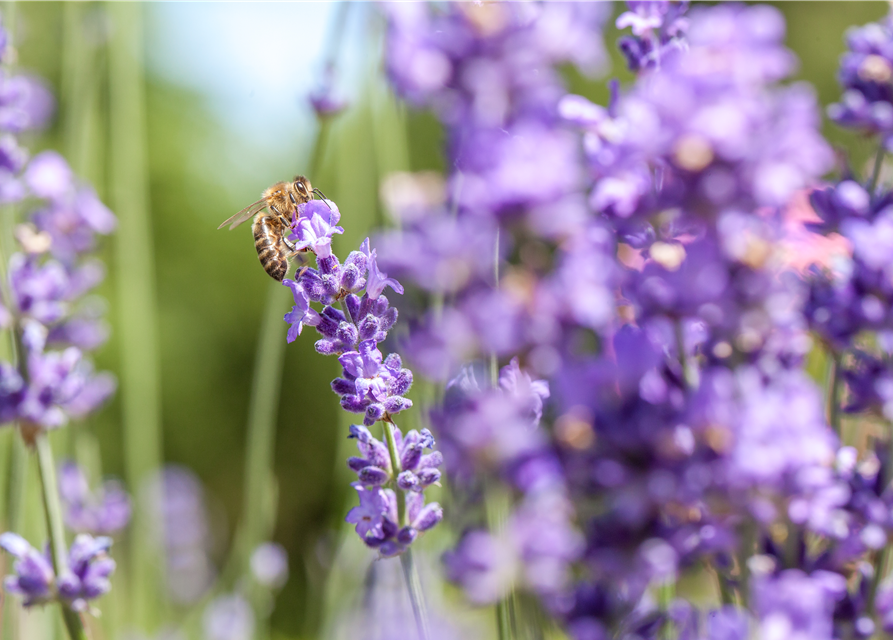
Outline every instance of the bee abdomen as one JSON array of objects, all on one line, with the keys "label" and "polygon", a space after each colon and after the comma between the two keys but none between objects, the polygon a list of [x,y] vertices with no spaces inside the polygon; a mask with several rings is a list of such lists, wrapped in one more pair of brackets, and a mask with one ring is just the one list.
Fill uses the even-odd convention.
[{"label": "bee abdomen", "polygon": [[288,264],[286,248],[282,238],[284,227],[277,217],[265,216],[257,216],[253,226],[255,245],[261,265],[268,274],[277,281],[282,281],[288,270]]}]

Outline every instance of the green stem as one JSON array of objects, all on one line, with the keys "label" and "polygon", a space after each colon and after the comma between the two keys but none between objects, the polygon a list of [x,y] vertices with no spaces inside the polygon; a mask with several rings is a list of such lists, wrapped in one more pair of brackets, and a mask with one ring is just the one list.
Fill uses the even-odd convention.
[{"label": "green stem", "polygon": [[682,371],[683,380],[687,389],[691,389],[694,385],[693,375],[690,362],[686,350],[683,322],[680,318],[674,321],[674,331],[679,360]]},{"label": "green stem", "polygon": [[[420,640],[429,640],[429,633],[425,602],[420,580],[411,555],[411,549],[406,549],[401,555],[401,562]],[[392,474],[392,484],[398,500],[398,515],[399,525],[402,527],[408,525],[404,492],[396,486],[396,479],[402,471],[402,467],[393,431],[397,426],[387,417],[382,421],[384,434],[390,458]]]},{"label": "green stem", "polygon": [[841,365],[841,356],[834,353],[830,365],[828,389],[828,409],[829,423],[838,437],[842,437],[841,428],[841,413],[842,377],[840,373]]},{"label": "green stem", "polygon": [[[515,637],[516,622],[513,609],[510,602],[513,597],[514,588],[512,587],[506,597],[499,600],[496,605],[496,609],[498,636],[500,640],[507,640]],[[500,499],[498,507],[494,506],[493,490],[489,490],[486,499],[489,523],[492,531],[500,531],[504,527],[508,508],[507,500]],[[497,226],[494,243],[493,264],[494,289],[498,290],[500,282],[500,240],[501,228]],[[489,364],[491,383],[494,388],[498,386],[499,373],[497,356],[494,351],[490,353]]]},{"label": "green stem", "polygon": [[405,500],[405,495],[396,486],[396,482],[397,478],[402,471],[401,462],[397,450],[395,438],[393,434],[393,430],[396,426],[389,419],[382,422],[383,426],[384,435],[388,449],[392,470],[392,479],[397,496],[398,502],[398,520],[401,527],[406,525]]},{"label": "green stem", "polygon": [[420,640],[429,640],[430,636],[425,603],[419,575],[414,562],[411,549],[406,549],[400,557],[405,579],[409,593],[414,616]]},{"label": "green stem", "polygon": [[[50,550],[56,576],[60,577],[68,571],[67,562],[67,548],[63,525],[61,507],[58,496],[53,456],[48,437],[45,431],[40,431],[36,437],[35,442],[44,508],[50,537]],[[71,640],[86,640],[87,637],[79,615],[66,604],[60,603],[66,629]]]},{"label": "green stem", "polygon": [[868,187],[869,196],[873,197],[878,183],[886,151],[884,146],[882,143],[879,147],[875,157],[872,173]]},{"label": "green stem", "polygon": [[279,282],[270,282],[267,296],[256,355],[250,403],[246,449],[245,490],[243,498],[242,525],[243,535],[241,568],[246,569],[251,552],[258,544],[271,537],[275,521],[275,506],[269,499],[270,489],[275,480],[273,454],[284,356],[285,342],[281,331],[283,310],[287,305],[287,290]]},{"label": "green stem", "polygon": [[[121,397],[125,471],[128,485],[134,492],[160,467],[162,456],[159,356],[153,239],[147,181],[147,145],[143,69],[142,6],[137,3],[111,3],[105,7],[113,23],[109,48],[109,169],[112,207],[118,216],[115,269],[119,318]],[[148,521],[147,509],[136,506],[128,544],[128,561],[130,593],[128,618],[137,630],[152,631],[159,616],[157,595],[166,564],[162,549],[153,544],[153,525]]]}]

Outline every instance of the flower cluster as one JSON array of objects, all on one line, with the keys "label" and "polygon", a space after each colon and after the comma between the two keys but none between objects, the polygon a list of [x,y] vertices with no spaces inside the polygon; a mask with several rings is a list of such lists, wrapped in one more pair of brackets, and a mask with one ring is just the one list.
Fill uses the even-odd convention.
[{"label": "flower cluster", "polygon": [[115,569],[115,562],[107,554],[112,542],[110,538],[104,537],[94,538],[86,533],[78,535],[71,546],[67,561],[67,571],[58,577],[55,574],[49,552],[42,554],[33,548],[26,540],[14,533],[0,534],[0,546],[17,560],[13,566],[14,575],[7,576],[3,585],[7,592],[21,596],[25,607],[57,600],[63,601],[76,611],[85,611],[90,601],[110,591],[109,577]]},{"label": "flower cluster", "polygon": [[110,233],[115,227],[115,218],[89,187],[78,184],[64,159],[56,153],[48,151],[35,156],[28,164],[21,179],[24,197],[36,198],[39,206],[15,232],[21,251],[10,256],[8,275],[9,299],[4,301],[0,317],[7,328],[12,327],[21,337],[20,367],[2,367],[2,420],[7,421],[19,420],[43,429],[61,427],[72,417],[81,417],[95,410],[114,392],[115,382],[110,373],[95,374],[83,352],[99,347],[105,340],[108,332],[99,312],[100,304],[85,294],[98,285],[104,277],[103,265],[88,255],[95,247],[96,235]]},{"label": "flower cluster", "polygon": [[[619,44],[633,70],[641,72],[628,89],[613,82],[607,107],[563,92],[556,64],[578,62],[549,30],[558,20],[548,7],[527,11],[511,6],[385,9],[388,18],[387,69],[395,90],[411,104],[431,108],[446,128],[450,172],[439,197],[428,197],[427,176],[398,183],[407,193],[386,193],[402,225],[379,242],[383,266],[430,301],[406,343],[405,358],[447,388],[431,417],[458,503],[471,507],[483,496],[485,516],[470,508],[457,517],[464,533],[445,559],[448,573],[476,603],[497,602],[514,589],[531,589],[574,638],[655,637],[668,624],[685,637],[744,637],[755,627],[766,637],[866,635],[874,591],[860,578],[861,597],[843,588],[851,564],[883,547],[890,534],[885,456],[874,454],[857,463],[829,423],[820,389],[802,370],[807,354],[827,343],[839,355],[864,330],[886,331],[890,296],[888,198],[851,180],[812,194],[821,222],[811,230],[841,234],[853,245],[853,260],[819,280],[791,272],[785,251],[789,227],[782,210],[833,166],[831,149],[819,133],[820,115],[812,88],[782,83],[795,69],[794,55],[783,46],[784,20],[772,7],[727,5],[687,11],[687,3],[631,2],[616,24],[634,31]],[[751,607],[702,611],[685,603],[654,603],[654,591],[695,566],[708,566],[727,595],[737,592]],[[892,406],[886,356],[844,361],[851,411]],[[537,69],[536,83],[516,75],[521,57]],[[576,21],[597,42],[601,16]]]},{"label": "flower cluster", "polygon": [[893,75],[893,23],[889,16],[882,21],[852,28],[848,31],[846,40],[849,51],[842,56],[838,79],[844,91],[841,101],[828,107],[828,115],[841,126],[859,129],[878,136],[884,146],[889,149],[893,132],[893,93],[889,83]]},{"label": "flower cluster", "polygon": [[651,68],[660,68],[662,58],[674,50],[684,48],[686,44],[685,35],[689,22],[684,15],[688,6],[688,1],[652,0],[635,0],[628,3],[629,10],[621,14],[615,22],[618,29],[632,28],[633,36],[620,37],[617,44],[627,61],[628,67],[634,72]]},{"label": "flower cluster", "polygon": [[73,531],[81,533],[112,534],[124,528],[131,519],[131,504],[129,496],[120,484],[114,481],[107,481],[95,492],[90,491],[86,477],[74,461],[66,461],[60,467],[58,475],[59,494],[65,510],[64,516],[66,526]]},{"label": "flower cluster", "polygon": [[[338,356],[343,373],[330,384],[344,410],[363,415],[364,426],[352,425],[349,437],[357,439],[362,458],[350,458],[349,465],[359,476],[353,485],[359,495],[360,504],[349,512],[347,521],[356,525],[356,531],[366,544],[387,557],[401,553],[423,532],[435,526],[442,519],[442,510],[436,502],[425,505],[423,490],[440,479],[439,465],[442,459],[439,452],[423,453],[425,449],[432,450],[435,443],[429,432],[412,430],[404,435],[393,423],[393,417],[413,405],[406,396],[414,378],[397,353],[384,356],[378,347],[388,336],[399,315],[383,293],[387,286],[402,295],[403,287],[379,269],[376,249],[372,249],[368,238],[341,263],[331,249],[332,234],[344,232],[337,224],[341,215],[334,202],[314,200],[297,206],[293,213],[290,237],[298,250],[308,250],[316,257],[316,268],[301,266],[294,280],[286,278],[282,283],[293,291],[294,307],[284,318],[290,325],[287,340],[293,342],[306,326],[314,326],[321,337],[315,344],[317,353]],[[382,422],[388,446],[374,438],[368,428]],[[323,304],[321,312],[314,309],[310,302]]]}]

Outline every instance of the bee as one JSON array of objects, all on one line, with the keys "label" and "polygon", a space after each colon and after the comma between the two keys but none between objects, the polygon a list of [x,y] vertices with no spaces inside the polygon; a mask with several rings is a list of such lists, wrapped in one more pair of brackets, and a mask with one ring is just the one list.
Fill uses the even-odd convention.
[{"label": "bee", "polygon": [[[299,205],[310,201],[316,193],[322,195],[319,190],[312,187],[310,182],[305,176],[296,176],[292,182],[278,182],[264,191],[260,199],[241,210],[222,223],[218,229],[228,225],[232,230],[254,216],[253,232],[258,257],[265,272],[280,283],[288,272],[289,260],[299,253],[295,246],[287,237],[291,221],[290,216]],[[265,208],[269,212],[260,214]]]}]

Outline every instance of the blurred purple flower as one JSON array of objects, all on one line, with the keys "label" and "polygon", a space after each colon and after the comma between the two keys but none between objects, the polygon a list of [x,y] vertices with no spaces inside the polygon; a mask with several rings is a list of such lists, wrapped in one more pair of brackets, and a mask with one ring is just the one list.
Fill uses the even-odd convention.
[{"label": "blurred purple flower", "polygon": [[782,638],[801,637],[819,640],[830,640],[835,637],[832,625],[834,603],[846,593],[846,581],[843,576],[825,571],[817,571],[809,575],[799,570],[791,569],[774,576],[758,577],[754,582],[753,591],[754,609],[759,622],[759,636],[767,638]]},{"label": "blurred purple flower", "polygon": [[16,559],[13,567],[14,575],[7,576],[4,581],[4,589],[9,593],[17,595],[23,598],[23,603],[25,607],[43,603],[53,598],[54,580],[54,573],[51,561],[47,554],[41,554],[19,535],[9,532],[0,535],[0,547],[6,551]]},{"label": "blurred purple flower", "polygon": [[280,589],[288,579],[289,571],[287,551],[280,545],[269,541],[256,547],[251,556],[250,563],[252,573],[258,583],[270,589]]},{"label": "blurred purple flower", "polygon": [[238,594],[228,594],[218,596],[207,606],[204,612],[202,622],[205,640],[250,640],[254,637],[255,629],[255,619],[253,610],[244,597]]},{"label": "blurred purple flower", "polygon": [[106,537],[94,538],[87,534],[78,534],[71,546],[68,561],[68,572],[60,576],[58,582],[58,589],[60,597],[67,601],[75,611],[85,611],[88,606],[87,601],[105,594],[112,588],[108,578],[115,569],[115,562],[107,555],[113,541]]},{"label": "blurred purple flower", "polygon": [[211,534],[202,485],[196,475],[187,468],[168,464],[148,481],[142,489],[146,494],[154,519],[159,525],[155,532],[156,543],[164,546],[166,562],[165,575],[171,600],[179,605],[186,605],[196,602],[210,586],[215,576],[215,570],[210,557]]},{"label": "blurred purple flower", "polygon": [[879,135],[886,148],[890,148],[893,131],[893,93],[890,89],[890,81],[893,76],[893,29],[889,15],[882,20],[859,27],[851,27],[846,33],[847,52],[841,57],[838,79],[844,91],[841,101],[828,107],[828,115],[841,126],[855,128]]},{"label": "blurred purple flower", "polygon": [[19,133],[27,130],[42,129],[48,124],[55,108],[55,103],[52,95],[42,79],[28,75],[10,76],[5,72],[0,75],[0,129],[13,133]]},{"label": "blurred purple flower", "polygon": [[72,531],[99,534],[112,534],[124,528],[129,523],[131,515],[131,505],[129,496],[120,484],[114,481],[107,481],[95,492],[90,492],[85,475],[73,461],[65,461],[60,466],[58,480],[60,497],[65,509],[65,523]]}]

